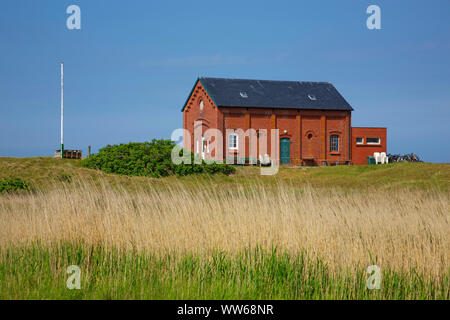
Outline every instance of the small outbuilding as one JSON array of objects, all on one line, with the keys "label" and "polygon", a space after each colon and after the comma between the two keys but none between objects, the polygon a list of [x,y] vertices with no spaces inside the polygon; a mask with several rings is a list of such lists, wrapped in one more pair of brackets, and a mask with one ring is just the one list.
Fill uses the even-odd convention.
[{"label": "small outbuilding", "polygon": [[[82,159],[82,151],[80,150],[68,150],[64,149],[64,151],[63,158],[70,159]],[[54,158],[61,158],[61,150],[56,150],[55,155],[54,153]]]}]

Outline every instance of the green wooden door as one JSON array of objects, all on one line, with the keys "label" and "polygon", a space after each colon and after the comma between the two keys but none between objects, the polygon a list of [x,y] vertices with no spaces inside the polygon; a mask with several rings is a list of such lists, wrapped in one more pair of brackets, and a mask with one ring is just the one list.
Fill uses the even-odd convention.
[{"label": "green wooden door", "polygon": [[280,141],[280,163],[283,164],[289,164],[290,162],[290,139],[288,138],[281,138]]}]

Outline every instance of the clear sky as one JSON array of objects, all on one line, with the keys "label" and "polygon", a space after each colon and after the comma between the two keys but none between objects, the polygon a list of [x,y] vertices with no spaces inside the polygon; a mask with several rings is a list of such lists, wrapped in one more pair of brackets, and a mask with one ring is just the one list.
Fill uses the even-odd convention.
[{"label": "clear sky", "polygon": [[[145,1],[7,0],[1,2],[0,13],[0,156],[32,156],[51,155],[59,147],[60,61],[65,61],[65,148],[86,150],[90,144],[94,151],[107,144],[135,141],[147,141],[153,138],[170,138],[171,131],[182,126],[182,107],[197,77],[202,76],[278,80],[331,81],[355,110],[352,116],[352,126],[382,126],[388,128],[388,153],[416,153],[427,161],[450,163],[450,0],[418,1],[362,1],[358,0],[306,1],[233,1]],[[66,8],[73,3],[81,7],[81,30],[69,30],[66,26]],[[381,8],[381,30],[370,30],[366,27],[367,7],[373,3]]]}]

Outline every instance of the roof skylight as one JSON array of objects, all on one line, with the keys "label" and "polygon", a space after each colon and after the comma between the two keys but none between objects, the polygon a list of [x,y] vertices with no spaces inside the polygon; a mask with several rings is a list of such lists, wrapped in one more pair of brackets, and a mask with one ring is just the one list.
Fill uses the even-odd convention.
[{"label": "roof skylight", "polygon": [[240,92],[240,96],[243,98],[248,98],[248,96],[246,92]]},{"label": "roof skylight", "polygon": [[317,100],[316,96],[312,94],[308,94],[308,98],[313,101]]}]

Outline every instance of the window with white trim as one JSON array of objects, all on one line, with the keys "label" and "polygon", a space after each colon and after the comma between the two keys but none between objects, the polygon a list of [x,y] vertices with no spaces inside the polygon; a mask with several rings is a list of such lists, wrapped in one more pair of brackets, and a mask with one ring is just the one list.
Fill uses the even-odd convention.
[{"label": "window with white trim", "polygon": [[364,144],[364,138],[362,137],[357,137],[356,140],[356,144]]},{"label": "window with white trim", "polygon": [[231,150],[237,150],[238,148],[238,134],[236,133],[230,133],[228,136],[228,148]]},{"label": "window with white trim", "polygon": [[367,138],[366,139],[366,143],[369,144],[380,144],[380,138],[378,137],[369,137]]},{"label": "window with white trim", "polygon": [[330,138],[330,150],[331,152],[335,152],[339,151],[339,136],[337,135],[331,135]]}]

